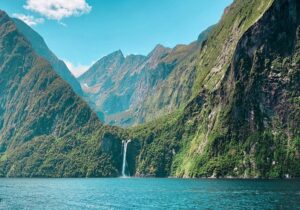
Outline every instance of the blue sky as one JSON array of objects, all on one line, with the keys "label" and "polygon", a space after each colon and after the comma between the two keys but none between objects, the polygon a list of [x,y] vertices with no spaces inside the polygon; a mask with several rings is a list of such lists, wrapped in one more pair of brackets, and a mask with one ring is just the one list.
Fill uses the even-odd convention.
[{"label": "blue sky", "polygon": [[37,32],[41,34],[52,51],[60,58],[66,61],[73,72],[77,75],[84,71],[87,67],[100,58],[116,50],[121,49],[125,55],[132,54],[148,54],[158,43],[169,47],[173,47],[177,44],[187,44],[196,39],[199,33],[211,25],[217,23],[223,13],[225,7],[232,3],[232,0],[0,0],[0,8],[8,12],[9,15],[18,17],[24,20],[32,26]]}]

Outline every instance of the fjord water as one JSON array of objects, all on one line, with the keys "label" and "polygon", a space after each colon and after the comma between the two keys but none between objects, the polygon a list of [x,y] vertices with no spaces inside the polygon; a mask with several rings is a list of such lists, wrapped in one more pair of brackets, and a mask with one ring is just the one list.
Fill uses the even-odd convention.
[{"label": "fjord water", "polygon": [[132,178],[128,179],[0,179],[0,209],[300,209],[300,180],[226,180],[158,179],[137,179]]}]

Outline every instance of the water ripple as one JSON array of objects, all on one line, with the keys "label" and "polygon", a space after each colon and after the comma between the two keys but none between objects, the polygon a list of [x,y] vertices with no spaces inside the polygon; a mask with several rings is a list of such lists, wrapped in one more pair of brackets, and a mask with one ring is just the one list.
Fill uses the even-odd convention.
[{"label": "water ripple", "polygon": [[300,180],[275,180],[271,181],[257,180],[199,180],[177,179],[0,179],[0,209],[204,209],[283,209],[300,209]]}]

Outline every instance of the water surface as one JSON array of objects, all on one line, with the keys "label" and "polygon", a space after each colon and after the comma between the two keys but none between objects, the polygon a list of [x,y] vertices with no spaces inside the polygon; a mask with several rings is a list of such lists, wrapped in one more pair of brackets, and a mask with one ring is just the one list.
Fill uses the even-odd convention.
[{"label": "water surface", "polygon": [[0,179],[0,209],[90,209],[300,209],[300,180],[214,180],[172,179],[134,179],[129,179]]}]

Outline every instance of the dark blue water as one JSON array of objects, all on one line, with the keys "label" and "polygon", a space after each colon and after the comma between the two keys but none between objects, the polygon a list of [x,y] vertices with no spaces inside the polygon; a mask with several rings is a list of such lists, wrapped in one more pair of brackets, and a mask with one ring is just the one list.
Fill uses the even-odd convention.
[{"label": "dark blue water", "polygon": [[0,209],[90,209],[300,209],[300,180],[198,180],[176,179],[0,179]]}]

